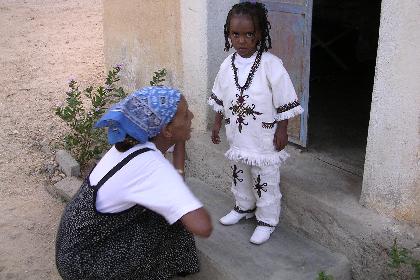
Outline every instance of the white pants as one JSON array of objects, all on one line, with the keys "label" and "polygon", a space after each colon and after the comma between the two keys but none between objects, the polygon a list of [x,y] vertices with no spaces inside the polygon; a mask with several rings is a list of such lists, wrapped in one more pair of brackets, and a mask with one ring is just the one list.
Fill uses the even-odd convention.
[{"label": "white pants", "polygon": [[248,210],[256,208],[256,217],[258,221],[274,226],[278,225],[280,214],[281,205],[280,178],[280,171],[278,165],[274,166],[272,165],[263,167],[246,165],[246,164],[238,162],[233,162],[231,167],[233,175],[232,185],[231,190],[235,197],[237,207],[241,210]]}]

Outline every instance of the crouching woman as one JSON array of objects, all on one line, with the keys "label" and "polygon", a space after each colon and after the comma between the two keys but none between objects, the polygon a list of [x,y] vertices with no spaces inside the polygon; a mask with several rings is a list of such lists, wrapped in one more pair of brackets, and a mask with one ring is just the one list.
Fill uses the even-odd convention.
[{"label": "crouching woman", "polygon": [[187,102],[177,89],[166,87],[147,87],[133,93],[120,102],[111,107],[97,123],[96,127],[108,127],[108,141],[112,146],[85,180],[78,192],[67,205],[62,216],[56,240],[56,262],[58,270],[63,279],[168,279],[178,275],[185,275],[197,272],[199,267],[193,234],[203,237],[208,237],[212,230],[210,217],[200,202],[191,192],[180,175],[163,155],[175,143],[190,139],[192,114],[189,110]]}]

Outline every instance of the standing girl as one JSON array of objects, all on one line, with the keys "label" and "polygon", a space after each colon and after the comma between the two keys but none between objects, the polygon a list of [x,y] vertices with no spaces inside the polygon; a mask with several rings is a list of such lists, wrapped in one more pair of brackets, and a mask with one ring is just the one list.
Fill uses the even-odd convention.
[{"label": "standing girl", "polygon": [[225,119],[226,135],[230,148],[224,155],[232,161],[233,180],[231,189],[235,197],[236,203],[232,211],[219,220],[223,225],[232,225],[238,222],[244,217],[249,218],[255,215],[257,220],[257,226],[250,240],[253,244],[261,244],[268,240],[279,221],[281,196],[280,189],[280,173],[279,168],[289,155],[283,150],[287,144],[288,138],[287,131],[288,119],[293,117],[303,112],[289,76],[280,59],[267,51],[271,48],[270,24],[267,18],[267,10],[262,3],[244,2],[233,6],[229,12],[224,26],[225,42],[225,52],[232,47],[237,51],[228,56],[221,65],[213,86],[212,94],[208,102],[216,112],[212,133],[212,142],[217,145],[220,141],[219,132],[223,118]]}]

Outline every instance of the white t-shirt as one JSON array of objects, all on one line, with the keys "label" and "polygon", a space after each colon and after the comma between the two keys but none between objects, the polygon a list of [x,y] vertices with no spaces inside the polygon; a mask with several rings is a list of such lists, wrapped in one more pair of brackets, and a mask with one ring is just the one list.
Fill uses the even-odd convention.
[{"label": "white t-shirt", "polygon": [[[280,58],[268,52],[263,52],[259,66],[255,72],[250,87],[241,94],[235,83],[232,61],[232,54],[228,56],[221,65],[213,86],[212,95],[208,101],[214,110],[224,114],[225,120],[226,135],[230,148],[225,154],[228,159],[235,161],[240,161],[250,165],[262,166],[271,165],[280,165],[289,155],[284,151],[276,151],[273,141],[278,121],[291,118],[303,112],[303,108],[300,105],[297,96],[290,78]],[[251,58],[243,58],[237,54],[234,62],[237,69],[238,81],[240,85],[244,85],[257,55],[257,51]]]},{"label": "white t-shirt", "polygon": [[170,162],[166,159],[153,143],[149,142],[145,144],[139,144],[127,151],[122,153],[118,151],[113,147],[106,153],[92,172],[89,178],[91,186],[95,186],[107,173],[111,169],[130,154],[139,149],[147,147],[153,149],[153,151],[147,151],[135,157],[103,184],[98,191],[96,201],[96,205],[97,211],[104,213],[116,213],[127,209],[137,204],[147,208],[161,215],[167,220],[169,224],[173,224],[184,215],[201,207],[202,203],[194,196],[185,183],[183,179],[174,168]]}]

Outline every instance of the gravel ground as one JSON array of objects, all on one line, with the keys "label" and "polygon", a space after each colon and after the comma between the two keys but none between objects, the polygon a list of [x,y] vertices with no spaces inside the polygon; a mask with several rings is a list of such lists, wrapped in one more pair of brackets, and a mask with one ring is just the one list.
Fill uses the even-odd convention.
[{"label": "gravel ground", "polygon": [[1,0],[0,5],[0,123],[0,212],[3,216],[0,220],[0,279],[60,279],[56,270],[54,258],[55,235],[60,216],[64,205],[59,199],[51,197],[45,190],[45,185],[60,179],[60,173],[55,169],[53,151],[66,128],[62,121],[54,115],[54,108],[63,102],[67,88],[67,79],[73,75],[82,87],[101,82],[104,76],[102,17],[102,2],[98,0]]}]

